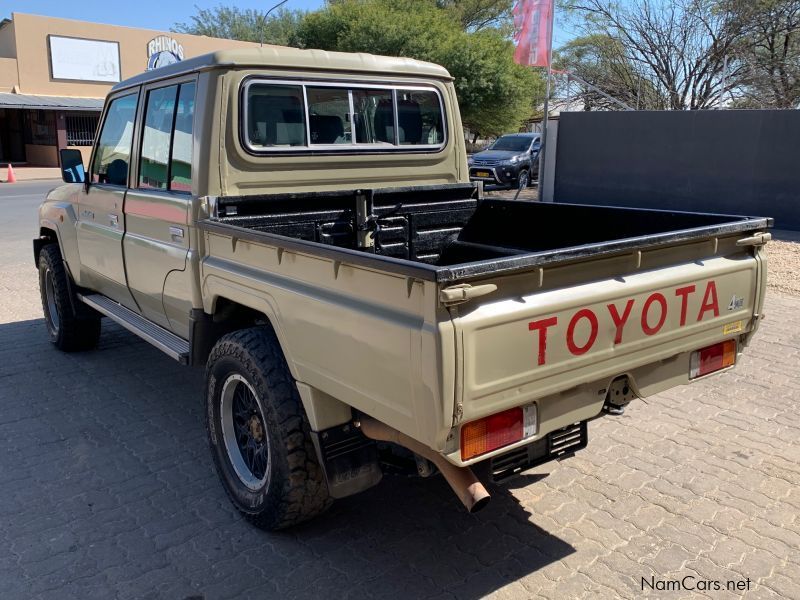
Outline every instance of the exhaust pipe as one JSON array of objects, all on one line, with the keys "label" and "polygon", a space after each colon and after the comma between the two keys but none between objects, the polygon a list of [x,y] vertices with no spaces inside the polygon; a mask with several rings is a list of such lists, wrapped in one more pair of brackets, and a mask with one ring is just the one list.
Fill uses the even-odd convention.
[{"label": "exhaust pipe", "polygon": [[410,437],[370,417],[362,416],[359,425],[365,436],[374,440],[395,443],[429,460],[435,464],[455,493],[470,513],[474,513],[488,505],[491,496],[469,467],[458,467],[452,464],[441,455]]}]

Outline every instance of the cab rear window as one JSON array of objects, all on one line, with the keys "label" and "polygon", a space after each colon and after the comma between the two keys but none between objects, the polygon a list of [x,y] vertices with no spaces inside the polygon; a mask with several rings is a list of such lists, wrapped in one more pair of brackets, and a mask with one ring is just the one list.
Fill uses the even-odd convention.
[{"label": "cab rear window", "polygon": [[436,150],[444,146],[446,139],[445,122],[440,94],[434,87],[410,86],[384,86],[261,81],[252,80],[245,83],[242,130],[245,144],[249,150],[256,152],[303,151],[343,151],[348,152],[408,149]]}]

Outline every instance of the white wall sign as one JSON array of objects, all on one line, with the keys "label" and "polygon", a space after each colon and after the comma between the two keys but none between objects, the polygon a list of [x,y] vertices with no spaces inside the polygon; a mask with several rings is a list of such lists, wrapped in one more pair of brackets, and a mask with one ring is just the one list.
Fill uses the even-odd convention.
[{"label": "white wall sign", "polygon": [[102,82],[120,82],[120,67],[119,46],[117,42],[113,42],[55,36],[48,36],[52,78],[57,79]]}]

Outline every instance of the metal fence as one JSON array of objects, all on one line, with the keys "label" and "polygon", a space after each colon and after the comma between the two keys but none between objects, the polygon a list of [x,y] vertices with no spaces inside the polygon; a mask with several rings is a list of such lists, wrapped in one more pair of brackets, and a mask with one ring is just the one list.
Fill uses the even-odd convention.
[{"label": "metal fence", "polygon": [[99,116],[82,114],[66,114],[65,119],[67,146],[92,146],[95,134],[99,120]]}]

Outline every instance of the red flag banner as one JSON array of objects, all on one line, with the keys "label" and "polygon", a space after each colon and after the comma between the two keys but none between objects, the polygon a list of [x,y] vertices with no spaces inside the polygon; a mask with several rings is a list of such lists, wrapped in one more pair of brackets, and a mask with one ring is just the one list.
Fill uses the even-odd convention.
[{"label": "red flag banner", "polygon": [[553,0],[516,0],[513,8],[515,53],[514,58],[518,64],[546,67],[549,63],[550,57],[549,48],[550,34],[550,26],[552,18]]}]

